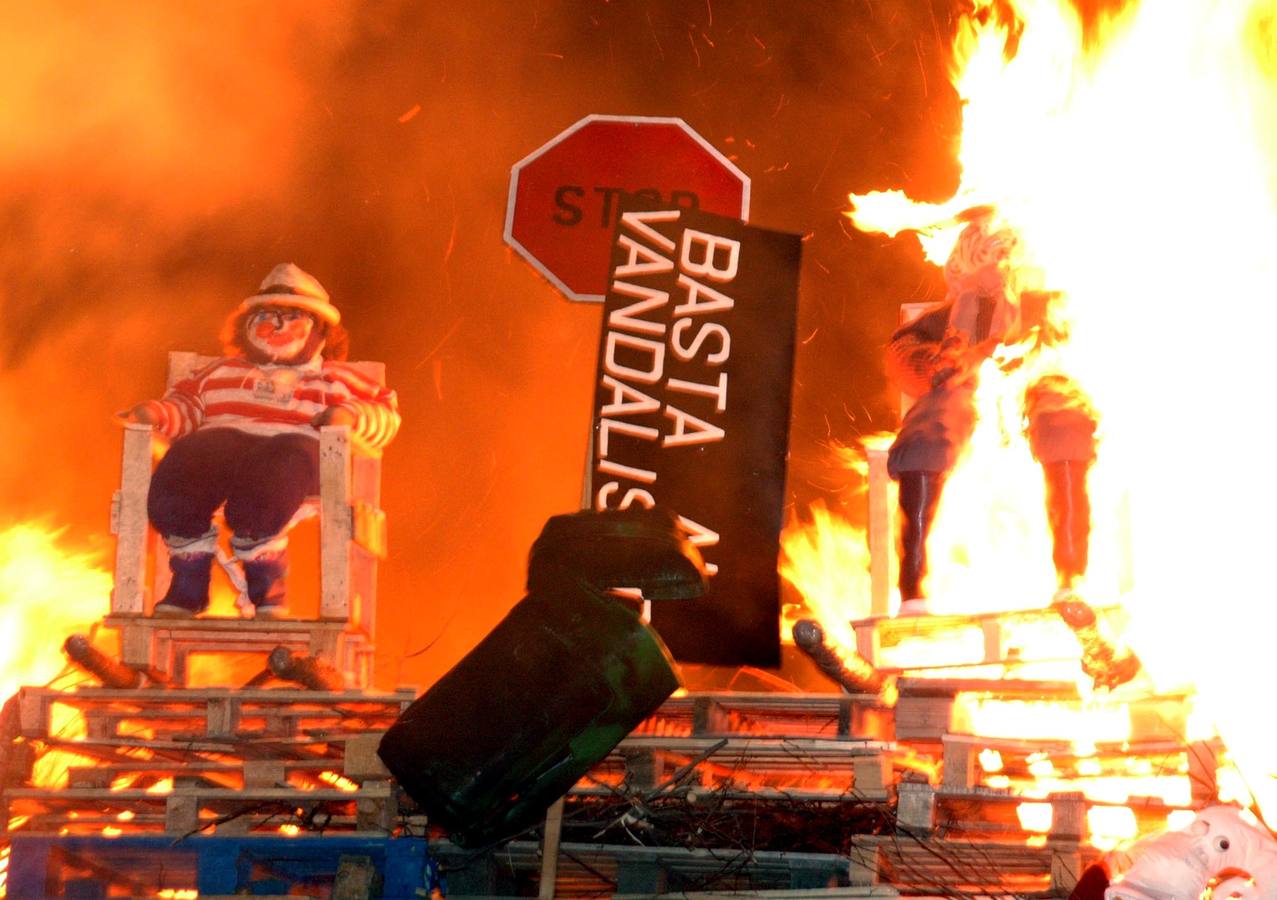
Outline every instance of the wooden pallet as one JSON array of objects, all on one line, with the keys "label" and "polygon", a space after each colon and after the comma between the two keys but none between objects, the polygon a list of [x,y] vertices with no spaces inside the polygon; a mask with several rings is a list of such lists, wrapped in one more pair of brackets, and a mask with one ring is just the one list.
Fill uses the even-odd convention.
[{"label": "wooden pallet", "polygon": [[[682,900],[738,900],[742,898],[758,898],[762,900],[858,900],[862,898],[895,898],[900,896],[900,892],[889,885],[872,885],[868,886],[835,886],[811,889],[775,889],[704,891],[678,891],[677,896]],[[651,894],[617,894],[612,895],[611,900],[650,900]],[[928,898],[915,896],[912,900],[949,900],[949,898]]]},{"label": "wooden pallet", "polygon": [[353,782],[368,780],[388,780],[391,776],[375,753],[382,732],[351,734],[338,746],[341,754],[330,758],[251,758],[231,759],[216,753],[217,759],[206,759],[194,754],[173,758],[156,753],[146,760],[135,760],[108,753],[91,766],[70,766],[67,779],[69,787],[113,787],[123,784],[147,786],[166,781],[200,781],[210,786],[235,787],[298,785],[305,787],[320,788],[342,779]]},{"label": "wooden pallet", "polygon": [[[885,673],[919,673],[928,669],[958,672],[962,670],[995,667],[1013,676],[1020,667],[1051,662],[1065,662],[1077,659],[1075,655],[1057,657],[1034,655],[1028,651],[1045,636],[1049,639],[1049,646],[1075,646],[1072,632],[1055,610],[1047,606],[1020,610],[964,615],[936,615],[901,617],[876,616],[851,622],[856,635],[856,651],[871,665]],[[925,663],[905,663],[893,659],[905,642],[921,638],[933,644]],[[1117,621],[1124,615],[1120,607],[1100,607],[1095,610],[1099,618]],[[1034,632],[1034,640],[1026,641],[1021,634],[1029,629]],[[973,656],[966,648],[978,645],[980,652]]]},{"label": "wooden pallet", "polygon": [[1132,741],[1182,741],[1187,731],[1188,698],[1182,694],[1150,695],[1127,689],[1087,700],[1080,695],[1075,682],[1002,679],[950,678],[902,678],[896,683],[899,695],[894,712],[895,737],[897,741],[939,744],[945,735],[966,731],[970,726],[959,717],[962,709],[959,699],[986,699],[1000,702],[1031,703],[1049,701],[1071,711],[1106,705],[1129,710]]},{"label": "wooden pallet", "polygon": [[[847,883],[850,861],[843,855],[765,851],[751,852],[733,848],[705,849],[566,843],[560,845],[560,857],[553,897],[582,897],[606,895],[637,895],[650,897],[665,892],[680,894],[701,889],[763,890],[767,889],[808,890]],[[449,897],[514,895],[518,886],[532,887],[541,873],[541,846],[534,842],[516,841],[502,846],[498,852],[476,855],[444,842],[433,843],[431,849],[449,874]],[[859,896],[896,896],[889,892]]]},{"label": "wooden pallet", "polygon": [[660,736],[681,737],[706,735],[757,734],[775,737],[815,738],[852,738],[890,740],[892,713],[877,695],[836,693],[699,692],[669,699],[647,720],[634,731],[635,736]]},{"label": "wooden pallet", "polygon": [[382,882],[378,896],[394,900],[413,900],[424,895],[435,876],[426,841],[418,837],[389,838],[375,833],[288,837],[273,836],[197,836],[178,840],[166,835],[104,837],[19,835],[14,838],[9,877],[10,897],[77,896],[113,896],[154,897],[197,891],[202,898],[265,896],[266,884],[311,885],[304,895],[291,890],[288,896],[369,897],[368,889],[350,891],[351,880],[342,881],[348,862],[374,869]]},{"label": "wooden pallet", "polygon": [[[324,829],[389,831],[395,826],[400,794],[375,752],[381,732],[347,734],[344,741],[333,745],[337,752],[330,758],[253,757],[261,749],[254,743],[201,743],[173,756],[156,753],[144,761],[121,754],[117,745],[102,750],[99,765],[70,767],[67,788],[5,787],[3,823],[18,822],[23,833],[57,832],[94,833],[109,825],[116,833],[141,833],[158,830],[179,835],[216,827],[218,832],[239,834],[259,828],[277,829],[281,821],[314,820],[321,809]],[[78,741],[69,741],[56,746],[87,757]]]},{"label": "wooden pallet", "polygon": [[[847,802],[896,811],[899,835],[857,839],[857,853],[834,868],[804,870],[799,854],[752,855],[735,874],[715,852],[680,858],[675,849],[564,844],[557,884],[560,895],[659,890],[805,891],[815,887],[811,880],[869,891],[861,896],[891,896],[896,887],[925,893],[944,852],[974,890],[1062,890],[1092,852],[1083,844],[1089,800],[1067,794],[1047,800],[1059,808],[1045,846],[1028,846],[1015,811],[1026,797],[984,786],[973,762],[982,749],[1000,749],[1010,776],[1028,775],[1030,744],[961,734],[954,716],[966,696],[1082,704],[1074,682],[902,677],[894,710],[871,695],[716,692],[672,697],[572,791],[575,796],[633,791],[645,796],[673,784],[735,800]],[[412,690],[382,694],[224,688],[60,691],[28,687],[19,700],[22,734],[42,748],[67,750],[97,762],[74,767],[67,790],[8,789],[9,818],[25,815],[24,831],[100,832],[105,825],[128,833],[213,831],[225,835],[274,830],[284,821],[317,821],[337,831],[388,829],[401,822],[400,797],[374,752],[382,731],[416,698]],[[1145,720],[1134,751],[1148,757],[1186,753],[1162,715],[1184,698],[1146,698],[1131,692],[1126,698]],[[504,861],[483,863],[474,885],[534,881],[542,863],[534,844],[503,847]],[[88,736],[71,740],[52,733],[54,707],[78,708],[87,722]],[[319,777],[325,771],[350,779],[355,790],[333,789]],[[1071,760],[1067,742],[1045,742],[1062,767]],[[991,860],[1004,869],[1005,881],[979,880]],[[170,778],[174,788],[156,795],[143,787]],[[1153,804],[1146,809],[1149,822],[1170,810]],[[733,877],[716,883],[710,876],[722,870]]]},{"label": "wooden pallet", "polygon": [[176,686],[186,686],[189,660],[193,654],[259,654],[264,657],[277,647],[285,647],[298,654],[317,657],[341,672],[351,688],[365,688],[371,685],[374,648],[367,636],[343,621],[307,620],[267,620],[215,617],[180,619],[118,614],[105,617],[102,624],[120,633],[121,659],[125,664],[143,669],[152,667],[167,675]]},{"label": "wooden pallet", "polygon": [[[1224,747],[1219,740],[1187,742],[1178,740],[1126,741],[1118,743],[1099,743],[1082,749],[1069,742],[947,734],[942,737],[943,757],[943,789],[964,790],[980,786],[999,786],[1022,790],[1031,785],[1044,765],[1067,778],[1084,783],[1089,780],[1152,774],[1185,778],[1188,797],[1198,805],[1210,802],[1216,794],[1215,767]],[[987,759],[990,752],[996,754],[997,767],[989,772],[981,762],[982,753]]]},{"label": "wooden pallet", "polygon": [[849,851],[851,883],[864,885],[887,884],[910,895],[930,894],[951,897],[958,893],[1004,897],[1035,893],[1048,893],[1052,896],[1067,896],[1075,886],[1083,870],[1098,858],[1098,852],[1072,841],[1060,840],[1041,847],[1027,846],[1023,843],[959,840],[913,835],[890,835],[857,837]]},{"label": "wooden pallet", "polygon": [[19,691],[21,734],[28,738],[51,738],[51,710],[56,703],[80,709],[89,725],[89,737],[96,740],[130,737],[120,727],[126,724],[153,732],[145,741],[217,738],[231,738],[243,742],[262,736],[274,739],[385,729],[416,697],[410,688],[387,694],[356,691],[320,692],[295,689],[272,690],[266,689],[240,690],[225,688],[128,690],[87,687],[72,691],[27,687]]},{"label": "wooden pallet", "polygon": [[[1167,829],[1169,815],[1189,807],[1167,804],[1159,798],[1131,796],[1121,803],[1090,799],[1079,791],[1060,792],[1037,797],[1018,793],[1010,789],[979,787],[960,789],[943,787],[938,789],[929,784],[902,782],[897,788],[896,820],[898,832],[914,837],[941,837],[983,843],[1023,843],[1031,838],[1056,844],[1066,843],[1079,844],[1088,839],[1090,817],[1105,810],[1124,810],[1139,835]],[[1041,813],[1042,823],[1029,824],[1021,819],[1021,812]]]},{"label": "wooden pallet", "polygon": [[334,760],[341,763],[345,745],[361,735],[346,733],[285,738],[259,737],[250,742],[243,741],[234,735],[196,739],[162,740],[134,738],[87,739],[51,737],[38,742],[43,751],[55,750],[107,764],[123,762],[163,759],[179,764],[203,760]]},{"label": "wooden pallet", "polygon": [[244,833],[273,821],[275,828],[286,822],[303,824],[316,820],[326,829],[390,832],[398,809],[396,792],[390,782],[370,782],[353,790],[280,787],[251,787],[229,788],[190,783],[162,792],[100,788],[67,788],[56,790],[37,788],[11,788],[5,791],[9,817],[27,817],[27,831],[57,832],[66,829],[80,829],[82,816],[91,810],[104,820],[114,816],[116,829],[133,832],[141,830],[135,823],[138,814],[148,814],[148,823],[163,813],[163,832],[176,835],[194,834],[207,830],[222,833]]},{"label": "wooden pallet", "polygon": [[854,794],[864,799],[887,800],[897,767],[907,767],[912,758],[907,748],[876,741],[830,740],[805,738],[735,737],[665,738],[639,735],[624,739],[594,771],[582,786],[602,782],[608,784],[627,783],[631,788],[651,789],[676,779],[683,784],[694,784],[711,790],[734,786],[758,797],[774,791],[803,791],[805,796],[828,798]]}]

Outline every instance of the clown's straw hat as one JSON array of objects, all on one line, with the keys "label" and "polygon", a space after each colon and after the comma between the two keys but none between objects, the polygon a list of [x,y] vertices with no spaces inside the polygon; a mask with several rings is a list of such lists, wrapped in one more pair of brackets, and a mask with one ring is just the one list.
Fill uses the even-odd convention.
[{"label": "clown's straw hat", "polygon": [[318,280],[292,263],[283,263],[274,267],[261,284],[257,294],[245,299],[240,306],[241,311],[265,305],[292,307],[304,310],[313,314],[323,321],[335,325],[340,321],[340,312],[331,302],[328,294]]}]

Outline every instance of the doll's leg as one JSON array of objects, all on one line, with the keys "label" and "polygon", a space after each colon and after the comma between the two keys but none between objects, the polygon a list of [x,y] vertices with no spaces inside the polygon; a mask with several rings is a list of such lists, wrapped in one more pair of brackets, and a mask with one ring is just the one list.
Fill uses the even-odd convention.
[{"label": "doll's leg", "polygon": [[901,601],[900,615],[907,615],[925,613],[927,609],[923,583],[927,573],[926,543],[944,482],[944,472],[907,471],[899,473],[900,545],[900,566],[898,584]]},{"label": "doll's leg", "polygon": [[975,423],[973,399],[974,383],[964,382],[935,389],[917,401],[905,416],[900,432],[889,453],[888,473],[899,482],[900,536],[900,570],[898,583],[901,602],[900,615],[924,614],[929,611],[924,585],[927,572],[927,541],[946,477],[970,439]]},{"label": "doll's leg", "polygon": [[278,615],[284,611],[287,562],[288,526],[305,498],[318,492],[318,440],[305,435],[289,434],[259,439],[239,470],[229,492],[226,504],[226,521],[233,534],[231,544],[236,556],[243,564],[249,597],[260,615]]},{"label": "doll's leg", "polygon": [[244,446],[243,435],[237,432],[216,429],[205,432],[196,432],[175,442],[159,463],[153,475],[148,498],[148,516],[168,547],[171,578],[168,591],[155,607],[154,614],[162,616],[190,616],[204,611],[208,607],[211,566],[216,548],[217,533],[211,522],[213,513],[225,500],[227,477]]},{"label": "doll's leg", "polygon": [[1034,456],[1044,468],[1047,513],[1053,539],[1053,559],[1060,593],[1072,592],[1087,572],[1091,513],[1087,481],[1089,471],[1096,457],[1095,441],[1096,417],[1085,397],[1071,380],[1061,375],[1052,375],[1035,382],[1026,393],[1025,406],[1030,444]]},{"label": "doll's leg", "polygon": [[1048,519],[1052,535],[1052,552],[1058,587],[1063,591],[1073,591],[1087,572],[1089,556],[1089,538],[1091,517],[1087,479],[1091,462],[1083,460],[1059,460],[1042,463],[1046,485],[1046,498]]},{"label": "doll's leg", "polygon": [[1086,399],[1071,380],[1059,374],[1040,379],[1026,392],[1025,405],[1029,426],[1028,435],[1034,456],[1042,465],[1046,483],[1047,512],[1053,540],[1053,557],[1058,587],[1052,605],[1080,641],[1082,670],[1092,677],[1097,687],[1113,688],[1134,678],[1140,668],[1140,661],[1128,647],[1104,634],[1093,608],[1079,594],[1079,583],[1087,572],[1091,514],[1087,478],[1096,456],[1095,443],[1096,417]]}]

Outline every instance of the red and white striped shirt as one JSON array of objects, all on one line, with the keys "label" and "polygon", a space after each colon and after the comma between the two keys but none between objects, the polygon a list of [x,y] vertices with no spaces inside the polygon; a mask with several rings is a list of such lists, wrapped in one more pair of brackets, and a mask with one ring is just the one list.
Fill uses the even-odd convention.
[{"label": "red and white striped shirt", "polygon": [[256,365],[239,356],[215,360],[174,385],[162,399],[147,403],[158,430],[170,438],[177,438],[199,429],[228,428],[266,436],[287,433],[302,433],[318,438],[318,430],[310,423],[319,414],[329,407],[343,407],[356,415],[352,433],[373,449],[383,448],[395,435],[400,425],[396,394],[345,363],[318,359],[302,365]]}]

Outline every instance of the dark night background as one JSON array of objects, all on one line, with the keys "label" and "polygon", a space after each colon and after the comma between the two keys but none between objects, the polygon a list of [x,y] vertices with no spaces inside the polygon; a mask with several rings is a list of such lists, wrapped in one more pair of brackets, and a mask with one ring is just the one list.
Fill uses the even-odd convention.
[{"label": "dark night background", "polygon": [[355,358],[384,360],[404,411],[404,428],[387,455],[384,489],[392,555],[381,571],[379,682],[428,684],[460,658],[521,595],[525,555],[546,517],[579,505],[600,307],[567,302],[501,240],[511,165],[587,113],[681,117],[752,177],[752,224],[805,235],[788,493],[795,510],[846,487],[828,452],[830,443],[895,426],[878,356],[903,300],[937,298],[941,280],[912,243],[853,234],[843,217],[848,192],[897,187],[921,199],[942,200],[955,188],[959,106],[944,70],[960,3],[851,0],[626,0],[337,3],[277,2],[4,5],[0,10],[0,234],[0,407],[6,438],[0,477],[0,527],[33,517],[68,529],[66,541],[110,553],[106,510],[118,477],[119,435],[110,413],[159,392],[167,349],[214,351],[222,318],[279,261],[293,261],[320,278],[344,313]]}]

